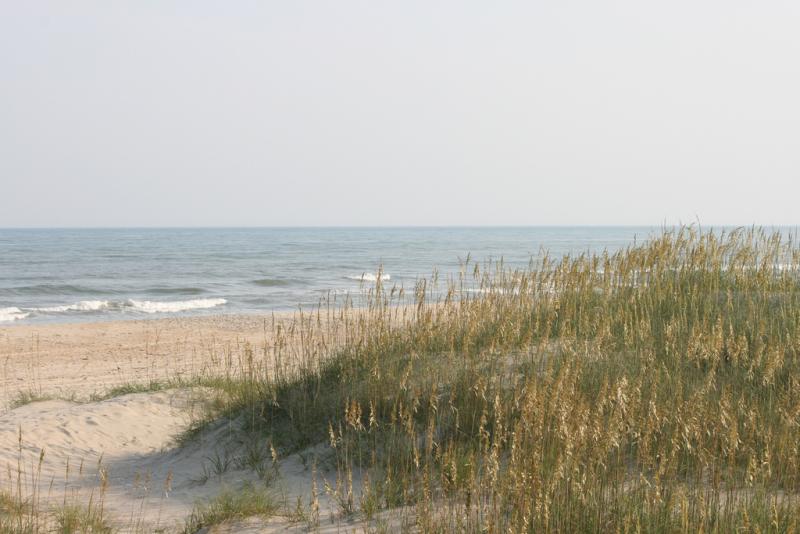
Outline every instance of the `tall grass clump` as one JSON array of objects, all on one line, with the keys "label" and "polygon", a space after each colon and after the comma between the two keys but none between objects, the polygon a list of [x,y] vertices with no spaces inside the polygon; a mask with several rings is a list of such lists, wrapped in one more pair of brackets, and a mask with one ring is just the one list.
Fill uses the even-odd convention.
[{"label": "tall grass clump", "polygon": [[[6,466],[7,479],[0,483],[0,534],[36,534],[48,532],[104,534],[114,532],[104,513],[104,499],[108,484],[107,470],[98,462],[98,477],[99,487],[91,489],[90,494],[80,496],[67,490],[70,477],[70,468],[67,464],[64,476],[64,489],[58,502],[51,498],[55,480],[46,481],[42,479],[42,468],[46,453],[44,449],[40,450],[37,463],[31,463],[31,470],[26,472],[23,457],[22,433],[20,429],[19,440],[19,453],[17,467],[13,472],[10,465]],[[81,461],[79,474],[83,476],[83,465]]]},{"label": "tall grass clump", "polygon": [[797,531],[800,512],[800,250],[790,236],[750,228],[717,233],[682,227],[652,236],[647,242],[613,253],[537,259],[525,270],[509,270],[501,264],[466,264],[457,279],[421,281],[411,290],[375,284],[365,308],[325,306],[298,319],[301,344],[281,343],[289,333],[276,326],[275,343],[265,350],[271,365],[247,365],[227,382],[228,400],[220,414],[241,419],[247,432],[268,438],[284,454],[326,442],[338,474],[333,490],[341,499],[343,512],[371,515],[390,509],[410,510],[417,528],[429,532],[647,531],[652,532]]},{"label": "tall grass clump", "polygon": [[263,490],[250,487],[246,487],[237,492],[226,491],[217,496],[211,502],[196,506],[186,523],[184,533],[189,534],[197,532],[203,528],[218,525],[223,523],[256,516],[266,518],[274,514],[277,508],[271,496]]}]

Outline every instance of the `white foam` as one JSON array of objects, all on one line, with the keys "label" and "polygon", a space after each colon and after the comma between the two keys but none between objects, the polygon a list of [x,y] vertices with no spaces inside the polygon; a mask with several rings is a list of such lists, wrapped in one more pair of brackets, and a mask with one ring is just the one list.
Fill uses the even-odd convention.
[{"label": "white foam", "polygon": [[213,298],[209,299],[197,299],[182,301],[142,301],[130,299],[125,304],[137,311],[145,313],[171,313],[197,309],[203,309],[212,308],[227,303],[226,299],[218,298]]},{"label": "white foam", "polygon": [[108,308],[110,304],[109,301],[94,300],[90,301],[81,301],[75,304],[49,307],[33,308],[34,311],[48,313],[58,313],[72,311],[79,311],[84,312],[93,311],[97,311]]},{"label": "white foam", "polygon": [[5,308],[0,308],[0,322],[9,322],[26,318],[30,314],[23,311],[16,307],[7,307]]},{"label": "white foam", "polygon": [[[365,272],[360,275],[355,275],[345,276],[346,279],[358,281],[363,282],[378,282],[378,276],[377,274]],[[380,273],[380,281],[389,281],[391,278],[389,274]]]}]

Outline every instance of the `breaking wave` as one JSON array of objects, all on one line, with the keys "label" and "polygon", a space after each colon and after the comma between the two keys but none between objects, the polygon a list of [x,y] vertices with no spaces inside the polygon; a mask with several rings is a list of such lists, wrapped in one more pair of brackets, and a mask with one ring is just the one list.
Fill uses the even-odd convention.
[{"label": "breaking wave", "polygon": [[78,311],[85,312],[102,310],[108,308],[110,305],[109,301],[102,300],[93,300],[89,301],[81,301],[77,303],[69,305],[56,306],[48,307],[32,308],[32,311],[46,313],[56,313],[72,311]]},{"label": "breaking wave", "polygon": [[[378,274],[365,272],[360,275],[353,275],[345,276],[346,279],[351,280],[362,282],[378,282]],[[389,274],[381,273],[380,278],[381,281],[389,281],[391,278]]]},{"label": "breaking wave", "polygon": [[0,308],[0,322],[9,322],[40,315],[103,312],[137,312],[150,314],[157,313],[171,313],[211,308],[225,304],[228,300],[221,298],[209,298],[177,301],[156,301],[131,299],[123,301],[92,300],[82,301],[72,304],[55,306],[23,308],[13,307]]},{"label": "breaking wave", "polygon": [[151,301],[145,300],[143,301],[131,299],[124,304],[136,311],[147,313],[171,313],[199,309],[207,309],[226,304],[228,300],[221,298],[210,298],[208,299],[197,299],[181,301]]},{"label": "breaking wave", "polygon": [[26,318],[30,315],[28,312],[25,312],[16,307],[7,307],[5,308],[0,308],[0,322],[9,322]]}]

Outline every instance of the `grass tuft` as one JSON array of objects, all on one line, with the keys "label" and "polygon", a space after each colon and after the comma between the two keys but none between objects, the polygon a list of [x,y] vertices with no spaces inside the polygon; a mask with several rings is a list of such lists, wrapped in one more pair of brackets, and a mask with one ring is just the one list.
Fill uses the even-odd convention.
[{"label": "grass tuft", "polygon": [[114,531],[108,524],[103,516],[102,510],[96,507],[89,506],[73,505],[68,504],[56,510],[55,514],[57,526],[57,532],[64,534],[109,534]]},{"label": "grass tuft", "polygon": [[239,491],[225,491],[209,502],[196,507],[186,522],[184,533],[189,534],[197,532],[203,528],[224,523],[224,522],[252,517],[268,518],[276,512],[277,507],[272,496],[264,490],[255,488],[251,486],[247,486]]},{"label": "grass tuft", "polygon": [[41,394],[34,391],[19,391],[16,396],[9,404],[9,409],[15,409],[33,403],[47,401],[56,399],[56,397],[49,395]]}]

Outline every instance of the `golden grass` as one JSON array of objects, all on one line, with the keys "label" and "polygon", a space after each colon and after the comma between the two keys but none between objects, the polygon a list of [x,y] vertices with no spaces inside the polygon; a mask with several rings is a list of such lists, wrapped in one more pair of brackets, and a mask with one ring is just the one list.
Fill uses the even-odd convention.
[{"label": "golden grass", "polygon": [[[334,452],[345,513],[353,511],[352,472],[362,473],[368,510],[413,506],[416,524],[424,531],[671,531],[795,530],[800,516],[800,277],[800,250],[787,237],[755,229],[716,234],[685,228],[660,234],[645,244],[616,253],[543,260],[526,271],[510,271],[501,266],[466,265],[461,279],[449,281],[430,305],[431,284],[420,282],[410,302],[400,290],[378,286],[372,290],[367,311],[356,318],[335,309],[344,333],[344,345],[329,344],[326,333],[314,334],[314,314],[304,318],[308,339],[301,353],[299,370],[263,372],[257,365],[247,366],[230,386],[225,416],[245,419],[248,432],[267,435],[285,454],[326,440]],[[276,344],[275,360],[285,358]]]}]

